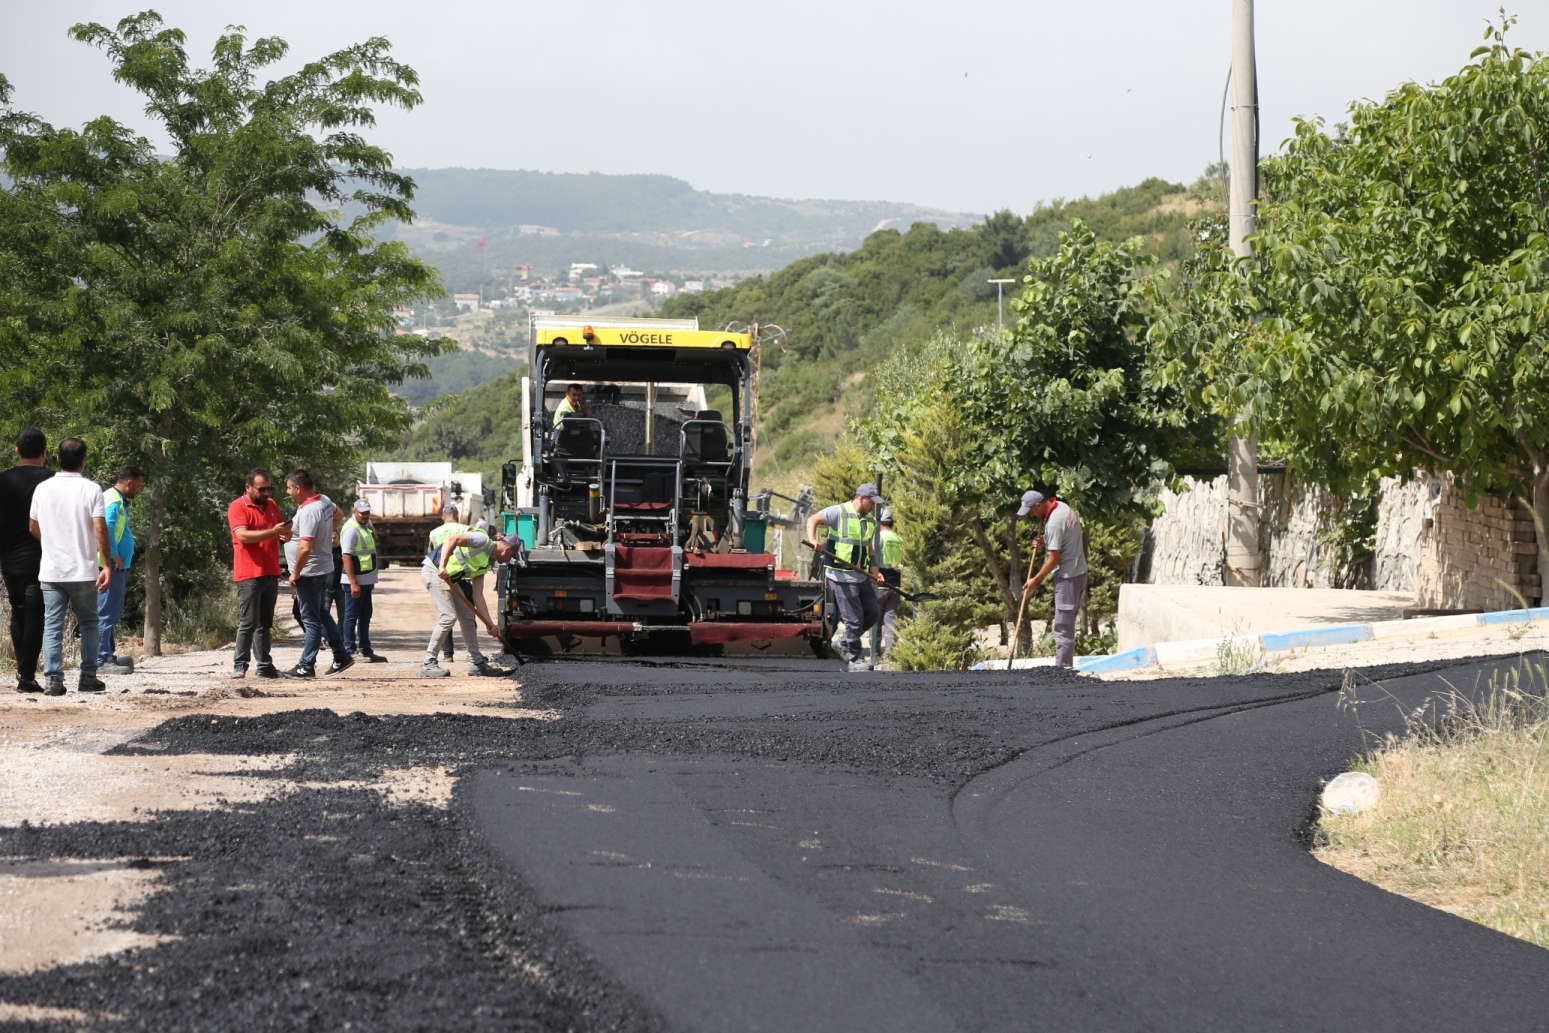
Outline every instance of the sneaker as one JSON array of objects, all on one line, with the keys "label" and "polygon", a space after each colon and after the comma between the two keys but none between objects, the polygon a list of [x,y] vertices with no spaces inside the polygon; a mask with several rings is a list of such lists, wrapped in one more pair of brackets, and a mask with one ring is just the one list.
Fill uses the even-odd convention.
[{"label": "sneaker", "polygon": [[237,679],[244,678],[248,672],[248,666],[245,664],[234,664],[231,675],[232,678]]},{"label": "sneaker", "polygon": [[374,664],[381,663],[387,663],[388,659],[384,655],[373,653],[362,654],[361,659],[365,662]]},{"label": "sneaker", "polygon": [[276,679],[281,677],[281,673],[272,665],[259,665],[256,669],[256,677],[266,679]]},{"label": "sneaker", "polygon": [[420,671],[420,676],[426,678],[432,678],[449,677],[451,673],[433,660],[422,664]]},{"label": "sneaker", "polygon": [[100,675],[125,675],[134,673],[132,665],[121,665],[115,661],[99,665],[96,672]]},{"label": "sneaker", "polygon": [[283,672],[283,677],[298,679],[312,679],[316,677],[315,672],[312,668],[305,667],[298,663],[296,666]]},{"label": "sneaker", "polygon": [[873,665],[866,661],[863,660],[859,661],[850,661],[847,668],[851,672],[860,672],[873,670]]},{"label": "sneaker", "polygon": [[335,660],[331,666],[327,669],[326,674],[330,676],[341,673],[354,665],[356,661],[354,657],[346,654],[341,658]]},{"label": "sneaker", "polygon": [[93,675],[90,676],[83,674],[78,678],[78,691],[83,693],[88,692],[102,692],[106,690],[105,684],[98,678]]},{"label": "sneaker", "polygon": [[16,690],[19,693],[42,693],[44,690],[35,678],[23,680],[19,678]]},{"label": "sneaker", "polygon": [[509,672],[503,668],[486,661],[470,663],[467,668],[469,676],[496,677],[505,677]]},{"label": "sneaker", "polygon": [[50,696],[63,696],[66,692],[65,686],[62,678],[56,677],[49,677],[43,694]]},{"label": "sneaker", "polygon": [[135,662],[132,656],[119,656],[115,655],[112,659],[112,663],[120,667],[128,668],[131,674],[135,666]]}]

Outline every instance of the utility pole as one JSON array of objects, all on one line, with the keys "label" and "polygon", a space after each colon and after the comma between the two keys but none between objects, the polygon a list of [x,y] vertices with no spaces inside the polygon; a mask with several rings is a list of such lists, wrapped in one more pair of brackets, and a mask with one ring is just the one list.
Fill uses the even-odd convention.
[{"label": "utility pole", "polygon": [[[1258,193],[1258,117],[1253,0],[1232,0],[1231,145],[1229,218],[1229,240],[1234,253],[1241,258],[1252,254],[1252,245],[1245,239],[1255,231]],[[1257,444],[1247,426],[1247,413],[1233,421],[1245,430],[1245,437],[1233,432],[1229,438],[1228,469],[1228,524],[1224,581],[1229,586],[1252,587],[1260,586]]]},{"label": "utility pole", "polygon": [[1003,288],[1005,284],[1011,283],[1015,283],[1016,279],[990,279],[987,282],[997,285],[998,332],[1003,333]]}]

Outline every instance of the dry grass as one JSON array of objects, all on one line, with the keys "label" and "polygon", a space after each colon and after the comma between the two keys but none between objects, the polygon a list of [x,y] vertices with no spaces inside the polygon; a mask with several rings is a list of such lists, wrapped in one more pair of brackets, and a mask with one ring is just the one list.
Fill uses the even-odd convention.
[{"label": "dry grass", "polygon": [[1414,714],[1408,735],[1390,740],[1354,767],[1377,778],[1382,790],[1379,806],[1359,816],[1322,815],[1315,855],[1322,861],[1402,895],[1549,948],[1549,706],[1544,697],[1549,684],[1544,667],[1537,666],[1530,677],[1490,685],[1471,700],[1458,693]]}]

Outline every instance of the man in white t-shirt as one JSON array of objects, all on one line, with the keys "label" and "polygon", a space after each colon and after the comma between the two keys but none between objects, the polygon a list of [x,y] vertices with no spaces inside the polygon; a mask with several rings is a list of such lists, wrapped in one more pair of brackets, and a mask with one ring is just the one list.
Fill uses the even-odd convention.
[{"label": "man in white t-shirt", "polygon": [[112,567],[99,567],[98,558],[112,556],[107,526],[103,492],[98,485],[83,476],[87,445],[78,438],[69,438],[60,443],[57,454],[60,472],[39,484],[34,491],[29,512],[29,530],[41,543],[42,555],[38,574],[45,605],[43,652],[46,696],[65,695],[63,647],[67,608],[74,611],[81,633],[81,654],[78,692],[104,692],[105,686],[96,676],[99,642],[98,595],[109,589]]}]

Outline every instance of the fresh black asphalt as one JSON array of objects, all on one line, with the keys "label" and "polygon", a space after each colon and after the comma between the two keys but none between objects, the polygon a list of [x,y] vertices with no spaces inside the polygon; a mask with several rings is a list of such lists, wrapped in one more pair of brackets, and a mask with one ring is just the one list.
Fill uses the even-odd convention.
[{"label": "fresh black asphalt", "polygon": [[[114,1015],[107,1028],[159,1030],[352,1029],[389,1030],[1511,1030],[1549,1027],[1549,952],[1381,891],[1313,860],[1307,842],[1320,784],[1429,697],[1476,688],[1514,660],[1369,671],[1348,685],[1340,672],[1109,684],[1053,672],[859,676],[781,666],[549,663],[523,669],[526,699],[558,710],[557,722],[438,715],[378,719],[308,710],[249,719],[183,717],[145,734],[122,751],[295,755],[282,776],[331,786],[219,811],[167,814],[151,822],[12,829],[0,832],[3,857],[141,858],[160,869],[163,888],[132,923],[139,931],[178,937],[150,949],[0,981],[0,1000]],[[413,764],[451,765],[463,773],[451,810],[389,806],[374,793],[338,784]]]}]

